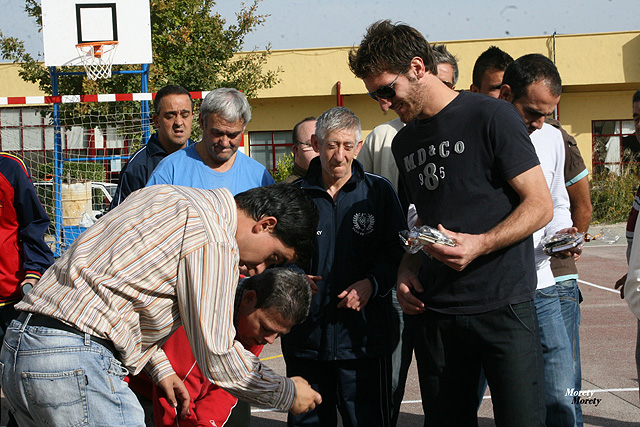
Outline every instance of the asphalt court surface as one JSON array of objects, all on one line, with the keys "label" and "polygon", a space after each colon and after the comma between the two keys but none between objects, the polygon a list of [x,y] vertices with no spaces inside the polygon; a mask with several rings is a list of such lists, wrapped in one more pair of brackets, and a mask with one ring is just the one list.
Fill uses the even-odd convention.
[{"label": "asphalt court surface", "polygon": [[[637,320],[630,312],[626,303],[614,289],[614,284],[626,271],[626,243],[624,235],[624,223],[607,226],[592,226],[589,231],[594,235],[604,229],[609,237],[619,236],[619,240],[612,244],[597,239],[586,244],[581,258],[578,262],[580,277],[579,285],[584,297],[581,307],[582,320],[580,328],[583,390],[593,390],[593,399],[600,399],[599,404],[592,403],[582,405],[585,426],[620,427],[640,426],[640,407],[637,376],[635,364],[635,348]],[[422,427],[424,422],[415,363],[411,367],[398,425],[402,427]],[[282,427],[286,426],[286,414],[254,408],[251,426]],[[285,366],[281,355],[279,343],[265,347],[261,356],[265,363],[281,374],[285,374]],[[495,426],[489,389],[479,411],[479,426]]]}]

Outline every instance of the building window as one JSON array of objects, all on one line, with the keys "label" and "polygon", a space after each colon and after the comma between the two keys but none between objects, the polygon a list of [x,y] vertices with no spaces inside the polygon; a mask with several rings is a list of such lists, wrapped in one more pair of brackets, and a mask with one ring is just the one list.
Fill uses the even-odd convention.
[{"label": "building window", "polygon": [[640,144],[636,138],[633,120],[601,120],[592,122],[592,136],[593,170],[594,174],[603,173],[612,173],[619,175],[627,165],[640,163]]},{"label": "building window", "polygon": [[[18,107],[0,108],[0,151],[6,151],[17,155],[23,159],[31,171],[32,175],[37,175],[38,166],[48,163],[53,164],[54,158],[54,128],[51,114],[45,112],[47,107],[36,108]],[[139,134],[139,126],[135,127],[136,122],[132,119],[131,122],[116,122],[108,124],[103,128],[97,126],[89,126],[85,127],[78,125],[63,128],[61,134],[61,144],[63,161],[71,161],[88,158],[85,162],[98,162],[104,164],[107,181],[117,178],[117,169],[113,169],[109,156],[124,156],[129,153],[131,137]],[[131,133],[124,133],[121,129],[127,130]]]},{"label": "building window", "polygon": [[49,117],[43,117],[39,110],[28,108],[4,108],[0,110],[0,149],[3,151],[11,151],[16,152],[33,151],[49,149],[53,149],[53,127],[49,123]]},{"label": "building window", "polygon": [[249,132],[249,147],[251,157],[262,164],[271,172],[275,172],[278,157],[292,152],[292,131],[263,131],[259,132]]}]

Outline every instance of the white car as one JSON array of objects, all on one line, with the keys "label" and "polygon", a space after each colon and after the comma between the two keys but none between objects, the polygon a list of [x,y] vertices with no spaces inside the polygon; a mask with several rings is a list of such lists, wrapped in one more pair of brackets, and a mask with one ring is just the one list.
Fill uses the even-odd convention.
[{"label": "white car", "polygon": [[[102,182],[91,182],[92,194],[92,210],[94,219],[97,219],[107,211],[115,193],[117,188],[117,184]],[[41,202],[45,207],[49,215],[52,216],[54,208],[53,193],[53,181],[41,181],[33,183],[37,191]]]}]

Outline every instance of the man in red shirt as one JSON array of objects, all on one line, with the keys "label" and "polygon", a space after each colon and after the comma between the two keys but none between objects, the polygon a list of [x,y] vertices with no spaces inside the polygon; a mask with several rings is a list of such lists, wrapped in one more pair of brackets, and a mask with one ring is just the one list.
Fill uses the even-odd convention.
[{"label": "man in red shirt", "polygon": [[[236,340],[240,341],[248,350],[258,356],[265,344],[272,344],[279,335],[288,333],[292,326],[303,321],[307,316],[311,299],[311,290],[304,276],[282,268],[267,269],[263,274],[241,280],[238,286],[235,301],[234,325],[236,329]],[[190,414],[185,420],[179,420],[180,427],[189,426],[224,426],[238,400],[234,396],[208,381],[200,370],[189,347],[189,343],[182,326],[164,344],[163,349],[173,364],[172,366],[187,388],[191,397]],[[176,410],[164,397],[161,389],[153,385],[153,416],[156,426],[176,426]]]}]

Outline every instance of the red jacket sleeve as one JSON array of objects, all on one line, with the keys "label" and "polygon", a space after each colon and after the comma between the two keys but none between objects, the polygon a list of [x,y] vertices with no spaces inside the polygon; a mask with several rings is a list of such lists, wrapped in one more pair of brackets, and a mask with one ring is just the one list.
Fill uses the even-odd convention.
[{"label": "red jacket sleeve", "polygon": [[[177,375],[184,383],[191,397],[190,408],[190,415],[184,420],[179,420],[179,427],[214,426],[224,426],[233,408],[237,404],[237,399],[222,389],[209,382],[199,368],[191,351],[189,343],[183,328],[181,327],[173,334],[165,344],[163,348]],[[175,409],[170,405],[160,390],[154,383],[153,388],[153,413],[156,426],[177,426]],[[247,349],[258,357],[262,350],[263,346],[253,346]]]}]

